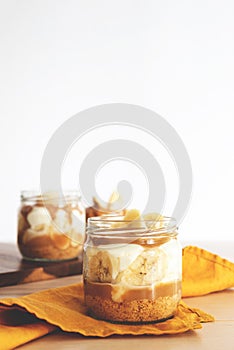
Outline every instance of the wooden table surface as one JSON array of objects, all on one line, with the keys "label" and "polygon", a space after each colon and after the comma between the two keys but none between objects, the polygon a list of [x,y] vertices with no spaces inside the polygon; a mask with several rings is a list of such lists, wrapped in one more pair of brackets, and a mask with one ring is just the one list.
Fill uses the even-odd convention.
[{"label": "wooden table surface", "polygon": [[[230,289],[222,292],[214,293],[206,296],[190,298],[186,298],[185,301],[189,306],[200,308],[215,317],[216,321],[211,323],[204,323],[202,329],[185,333],[180,335],[148,336],[114,336],[102,339],[93,337],[86,337],[75,334],[61,332],[48,335],[19,347],[19,349],[43,349],[47,347],[51,350],[56,349],[62,349],[97,350],[109,349],[118,350],[128,348],[140,350],[149,350],[153,349],[168,350],[192,350],[196,349],[203,350],[218,350],[222,349],[229,350],[234,350],[234,289]],[[37,291],[55,287],[64,286],[81,281],[81,276],[77,276],[65,277],[52,280],[29,283],[15,286],[4,287],[0,288],[0,298],[7,297],[12,297],[24,295]],[[224,244],[217,246],[216,252],[227,258],[231,259],[230,253],[233,257],[234,242]],[[203,248],[209,248],[207,245]]]},{"label": "wooden table surface", "polygon": [[61,277],[73,275],[82,273],[82,259],[81,255],[75,259],[67,261],[55,262],[45,262],[27,261],[23,259],[18,249],[16,244],[0,243],[0,287],[44,280],[47,280]]}]

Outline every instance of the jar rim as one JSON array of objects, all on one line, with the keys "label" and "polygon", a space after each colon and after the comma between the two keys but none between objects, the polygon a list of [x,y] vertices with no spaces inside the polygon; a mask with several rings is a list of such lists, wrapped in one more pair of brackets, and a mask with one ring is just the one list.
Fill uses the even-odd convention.
[{"label": "jar rim", "polygon": [[[176,236],[178,234],[176,230],[177,230],[176,219],[172,217],[163,216],[160,220],[143,220],[145,219],[137,220],[119,220],[125,216],[115,215],[111,215],[107,214],[102,216],[92,217],[88,219],[87,232],[89,235],[111,237],[123,236],[126,237],[136,236],[140,237],[145,236],[149,237],[152,236],[165,236],[172,235]],[[118,223],[122,223],[127,225],[117,227],[113,226]],[[156,224],[160,222],[160,226]]]},{"label": "jar rim", "polygon": [[21,201],[25,201],[30,200],[35,201],[39,200],[45,202],[52,200],[61,200],[65,199],[66,200],[81,199],[80,191],[76,190],[66,190],[62,192],[54,191],[49,191],[43,194],[40,190],[22,190],[20,193]]}]

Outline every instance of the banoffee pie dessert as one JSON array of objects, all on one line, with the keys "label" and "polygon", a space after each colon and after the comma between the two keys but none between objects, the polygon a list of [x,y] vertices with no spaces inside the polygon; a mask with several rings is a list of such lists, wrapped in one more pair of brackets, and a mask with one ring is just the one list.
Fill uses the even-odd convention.
[{"label": "banoffee pie dessert", "polygon": [[34,195],[23,197],[21,207],[18,216],[18,246],[20,251],[24,258],[35,260],[44,260],[48,261],[65,260],[77,257],[83,251],[83,244],[85,237],[85,211],[78,199],[79,197],[72,195],[66,195],[64,199],[60,197],[55,193],[48,193],[42,196],[38,195]]},{"label": "banoffee pie dessert", "polygon": [[128,210],[125,216],[119,217],[102,216],[89,219],[87,231],[87,239],[85,243],[83,269],[85,301],[91,315],[96,318],[113,322],[128,323],[143,323],[161,321],[173,317],[181,297],[181,266],[182,254],[180,245],[177,241],[176,225],[174,219],[165,217],[155,213],[141,216],[138,210]]}]

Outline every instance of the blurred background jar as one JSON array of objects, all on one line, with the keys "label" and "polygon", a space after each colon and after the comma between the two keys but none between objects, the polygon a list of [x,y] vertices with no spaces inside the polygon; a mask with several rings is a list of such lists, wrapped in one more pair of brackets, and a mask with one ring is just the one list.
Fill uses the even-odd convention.
[{"label": "blurred background jar", "polygon": [[85,237],[85,209],[82,204],[78,191],[68,191],[61,195],[55,192],[50,192],[43,195],[35,191],[21,191],[21,204],[18,215],[18,246],[22,256],[26,259],[44,261],[54,261],[67,260],[75,258],[82,253],[83,245]]},{"label": "blurred background jar", "polygon": [[144,323],[163,320],[173,317],[181,297],[182,263],[182,250],[177,238],[178,233],[175,219],[149,213],[138,220],[130,221],[120,216],[106,216],[89,218],[87,229],[87,238],[84,245],[83,266],[85,301],[90,313],[96,318],[116,322]]}]

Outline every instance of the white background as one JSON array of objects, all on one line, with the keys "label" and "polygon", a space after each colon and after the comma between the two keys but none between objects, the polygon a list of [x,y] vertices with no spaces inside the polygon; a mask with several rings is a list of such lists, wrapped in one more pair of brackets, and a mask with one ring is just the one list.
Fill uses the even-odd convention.
[{"label": "white background", "polygon": [[[234,240],[233,216],[234,186],[234,127],[234,1],[208,0],[110,1],[9,0],[0,2],[0,152],[1,162],[0,185],[0,212],[1,224],[0,241],[16,241],[16,221],[20,190],[38,188],[40,183],[40,162],[47,143],[55,130],[71,116],[84,109],[103,103],[122,102],[137,104],[154,110],[166,119],[178,132],[185,144],[191,158],[194,179],[193,196],[188,212],[180,228],[181,238],[188,240]],[[83,141],[84,148],[76,145],[76,152],[68,157],[67,174],[77,174],[77,166],[71,159],[78,158],[99,142],[100,135]],[[176,175],[164,159],[162,150],[160,158],[164,166],[169,188],[169,207],[178,191]],[[131,138],[143,143],[151,142],[134,131],[122,131]],[[74,180],[66,176],[66,185],[72,187]],[[101,139],[105,140],[110,133],[104,130]],[[107,193],[113,185],[105,180]],[[135,199],[136,205],[142,206],[143,199]],[[111,177],[106,169],[102,175]],[[102,181],[98,178],[99,192]]]}]

